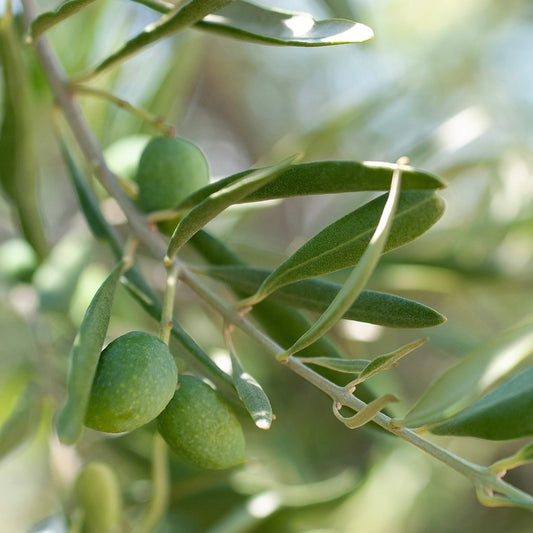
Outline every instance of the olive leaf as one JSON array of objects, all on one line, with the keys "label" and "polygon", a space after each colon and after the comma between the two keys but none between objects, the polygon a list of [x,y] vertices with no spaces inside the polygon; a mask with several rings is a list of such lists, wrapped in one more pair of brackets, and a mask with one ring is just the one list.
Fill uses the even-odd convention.
[{"label": "olive leaf", "polygon": [[357,379],[352,382],[351,385],[355,386],[375,375],[396,365],[401,358],[410,353],[422,345],[429,339],[423,338],[403,346],[389,353],[381,355],[370,361],[366,367],[362,370]]},{"label": "olive leaf", "polygon": [[41,407],[41,397],[35,384],[30,382],[26,388],[19,397],[13,409],[7,418],[0,427],[0,459],[6,455],[29,438],[37,429]]},{"label": "olive leaf", "polygon": [[107,222],[101,211],[98,201],[81,173],[75,164],[66,144],[63,139],[59,139],[62,155],[66,164],[68,172],[74,187],[81,210],[93,235],[97,238],[109,240],[108,241],[117,257],[122,257],[122,247],[120,243],[120,238],[117,233]]},{"label": "olive leaf", "polygon": [[[366,191],[385,191],[390,189],[392,176],[395,165],[381,162],[333,161],[319,161],[292,165],[283,171],[273,180],[242,199],[241,202],[253,202],[298,196]],[[402,175],[402,190],[410,190],[439,189],[445,187],[446,183],[435,175],[412,167],[408,165],[401,165]],[[214,192],[255,171],[247,170],[214,182],[193,193],[180,204],[176,209],[184,209],[195,205]]]},{"label": "olive leaf", "polygon": [[498,474],[515,468],[533,462],[533,442],[527,444],[514,454],[498,461],[489,466],[490,470]]},{"label": "olive leaf", "polygon": [[26,72],[23,55],[23,45],[16,29],[13,16],[7,7],[0,19],[0,59],[3,82],[3,119],[0,131],[0,185],[12,205],[15,221],[19,224],[26,239],[31,245],[41,260],[48,254],[48,246],[40,213],[36,187],[39,171],[36,159],[33,139],[34,125],[34,116],[30,91],[31,86]]},{"label": "olive leaf", "polygon": [[195,207],[180,221],[171,238],[168,246],[167,257],[172,258],[187,241],[210,221],[224,210],[255,190],[276,177],[278,173],[291,164],[297,156],[292,156],[277,164],[243,177],[239,180],[212,194]]},{"label": "olive leaf", "polygon": [[47,30],[71,16],[75,14],[96,0],[69,0],[64,2],[53,11],[43,13],[34,19],[31,24],[29,32],[31,38],[34,39]]},{"label": "olive leaf", "polygon": [[230,351],[231,362],[232,366],[232,374],[235,387],[240,398],[258,428],[266,430],[270,428],[273,419],[272,408],[268,397],[260,385],[255,378],[245,371],[236,355]]},{"label": "olive leaf", "polygon": [[71,352],[68,374],[66,402],[59,414],[57,422],[57,428],[59,439],[66,444],[74,444],[81,434],[93,381],[108,327],[116,288],[123,268],[123,263],[119,262],[104,281],[95,294],[85,314],[74,342]]},{"label": "olive leaf", "polygon": [[453,416],[435,423],[430,429],[432,433],[440,435],[470,436],[491,440],[504,440],[515,439],[533,435],[533,367],[530,367],[491,392],[477,400],[464,409]]},{"label": "olive leaf", "polygon": [[[441,314],[429,307],[415,301],[391,294],[370,290],[362,290],[356,300],[343,316],[343,318],[390,327],[407,328],[415,328],[430,327],[443,323],[446,319]],[[295,307],[317,312],[323,312],[343,287],[339,284],[319,279],[309,279],[293,283],[280,288],[269,296],[267,300]],[[201,273],[222,281],[245,295],[252,295],[273,271],[266,269],[262,269],[241,265],[208,266]]]},{"label": "olive leaf", "polygon": [[[256,303],[284,285],[308,278],[331,272],[355,265],[360,261],[378,223],[388,195],[382,195],[331,224],[312,238],[276,269],[263,283],[256,293],[246,301],[251,305]],[[444,210],[444,201],[432,191],[420,191],[401,191],[399,200],[388,239],[383,248],[383,253],[397,248],[415,239],[429,229],[440,217]]]},{"label": "olive leaf", "polygon": [[371,421],[376,415],[380,411],[387,405],[399,401],[393,394],[387,394],[376,399],[368,404],[362,409],[354,415],[350,417],[346,417],[340,414],[336,401],[333,405],[333,412],[336,418],[349,428],[351,429],[355,429],[360,427]]},{"label": "olive leaf", "polygon": [[217,11],[231,2],[233,0],[192,0],[175,10],[171,11],[157,22],[146,27],[145,30],[127,42],[116,52],[110,55],[95,68],[91,76],[100,73],[137,53],[147,46],[162,38],[177,32],[195,23],[211,13]]},{"label": "olive leaf", "polygon": [[432,426],[456,414],[485,393],[512,373],[533,353],[533,323],[531,319],[523,324],[500,333],[475,349],[445,372],[434,382],[428,388],[407,414],[401,423],[405,426],[410,428],[427,426]]},{"label": "olive leaf", "polygon": [[[329,19],[317,21],[308,13],[283,11],[278,9],[271,9],[248,2],[237,0],[224,7],[215,13],[208,15],[195,24],[198,28],[236,39],[261,44],[306,47],[311,47],[358,43],[374,38],[372,29],[363,24],[344,19]],[[169,11],[171,6],[163,2],[152,0],[133,0],[159,12],[165,13]]]},{"label": "olive leaf", "polygon": [[374,34],[371,28],[363,24],[343,19],[333,19],[317,21],[310,15],[305,13],[283,11],[276,9],[269,9],[244,1],[235,1],[218,12],[207,16],[197,24],[200,28],[245,41],[267,44],[291,46],[323,46],[364,42],[372,38]]},{"label": "olive leaf", "polygon": [[332,328],[352,305],[357,298],[373,272],[380,258],[389,235],[398,203],[401,187],[401,171],[399,167],[395,170],[391,183],[391,189],[375,230],[359,262],[352,270],[342,287],[333,300],[312,326],[287,350],[277,357],[282,360],[310,345]]},{"label": "olive leaf", "polygon": [[311,364],[339,372],[353,374],[358,374],[367,367],[371,361],[362,359],[347,359],[335,357],[298,357],[298,360],[304,363]]}]

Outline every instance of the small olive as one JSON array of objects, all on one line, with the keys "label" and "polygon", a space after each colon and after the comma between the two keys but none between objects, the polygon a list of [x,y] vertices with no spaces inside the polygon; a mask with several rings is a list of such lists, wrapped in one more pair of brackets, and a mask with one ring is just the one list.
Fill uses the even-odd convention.
[{"label": "small olive", "polygon": [[171,209],[176,207],[180,202],[192,193],[209,183],[209,173],[208,164],[202,151],[194,144],[182,138],[156,137],[147,142],[140,159],[135,179],[138,185],[138,201],[141,208],[147,212]]},{"label": "small olive", "polygon": [[89,427],[100,431],[114,433],[134,430],[156,418],[169,402],[175,391],[177,379],[177,368],[168,347],[157,337],[146,332],[134,331],[125,334],[112,341],[101,353],[92,387],[84,423]]},{"label": "small olive", "polygon": [[245,459],[245,441],[241,426],[232,410],[208,384],[195,377],[186,375],[180,377],[179,385],[172,399],[157,420],[158,430],[169,446],[184,462],[201,468],[212,469],[224,469],[243,463]]}]

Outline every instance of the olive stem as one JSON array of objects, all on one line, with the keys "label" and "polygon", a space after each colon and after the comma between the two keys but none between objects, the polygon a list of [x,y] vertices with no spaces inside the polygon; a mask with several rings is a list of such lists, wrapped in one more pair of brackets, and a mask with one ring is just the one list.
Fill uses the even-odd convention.
[{"label": "olive stem", "polygon": [[[155,257],[161,258],[165,255],[167,246],[161,236],[146,224],[145,219],[123,190],[116,176],[108,167],[101,148],[95,136],[91,130],[80,107],[72,93],[71,84],[68,80],[61,65],[52,51],[45,35],[40,35],[33,43],[37,55],[56,101],[72,131],[85,158],[90,165],[97,178],[106,190],[115,200],[125,215],[132,230],[142,242],[146,244]],[[36,14],[35,4],[33,0],[22,0],[26,22],[29,27]]]},{"label": "olive stem", "polygon": [[168,451],[166,443],[157,431],[154,435],[153,448],[152,477],[152,493],[149,505],[147,511],[135,533],[149,533],[153,532],[165,514],[168,504],[170,493],[170,483],[168,469]]},{"label": "olive stem", "polygon": [[174,137],[176,134],[176,128],[172,125],[165,123],[161,117],[158,117],[140,108],[135,107],[129,102],[116,96],[109,92],[104,90],[80,84],[72,83],[71,86],[71,90],[76,93],[92,96],[103,99],[128,112],[150,124],[164,135],[170,137]]},{"label": "olive stem", "polygon": [[167,273],[165,289],[164,293],[159,331],[159,338],[168,346],[173,325],[173,313],[177,279],[180,267],[179,262],[172,262],[167,268]]},{"label": "olive stem", "polygon": [[[514,505],[533,510],[533,497],[507,483],[501,479],[488,468],[478,465],[456,455],[428,440],[414,431],[407,428],[397,426],[390,417],[378,411],[372,420],[385,430],[412,444],[438,460],[446,464],[469,479],[477,489],[478,495],[481,491],[486,497],[484,503],[488,505]],[[258,329],[233,307],[218,296],[196,278],[184,265],[180,271],[180,277],[197,295],[203,299],[222,315],[225,321],[230,322],[238,327],[256,341],[269,353],[277,358],[285,350]],[[281,362],[314,386],[331,397],[332,400],[359,412],[368,405],[355,396],[345,387],[337,385],[304,364],[297,357],[291,356]],[[504,495],[509,499],[501,499],[493,493]]]}]

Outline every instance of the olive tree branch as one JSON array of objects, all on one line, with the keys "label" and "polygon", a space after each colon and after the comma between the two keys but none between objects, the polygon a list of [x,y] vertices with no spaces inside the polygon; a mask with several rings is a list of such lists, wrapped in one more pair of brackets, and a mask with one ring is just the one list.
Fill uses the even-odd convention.
[{"label": "olive tree branch", "polygon": [[[533,497],[505,482],[487,467],[480,466],[456,455],[428,440],[410,429],[396,426],[390,417],[378,411],[372,420],[382,428],[415,446],[449,466],[469,479],[476,489],[479,498],[485,505],[514,505],[533,510]],[[269,353],[277,358],[285,349],[272,340],[250,322],[231,305],[222,299],[197,278],[187,267],[182,266],[179,276],[195,293],[221,314],[224,320],[235,325],[252,338]],[[367,404],[352,394],[350,390],[334,383],[310,368],[292,355],[285,360],[279,361],[294,372],[326,394],[335,402],[348,407],[359,413]]]},{"label": "olive tree branch", "polygon": [[[84,156],[91,166],[97,178],[123,211],[131,229],[138,239],[144,243],[155,257],[162,260],[166,254],[167,246],[161,236],[150,228],[144,215],[140,213],[122,189],[116,177],[107,166],[100,146],[89,126],[72,92],[70,84],[44,36],[40,36],[34,43],[36,52],[58,106],[60,107]],[[467,477],[475,485],[480,501],[486,505],[514,505],[533,510],[533,497],[505,482],[488,468],[470,462],[438,446],[411,430],[395,426],[391,418],[378,412],[373,419],[375,423],[391,433],[412,444]],[[179,276],[188,286],[222,315],[224,319],[240,328],[274,356],[284,353],[284,349],[263,333],[236,311],[233,307],[207,288],[186,268],[182,265]],[[348,390],[331,382],[305,365],[292,355],[282,363],[329,396],[334,401],[350,408],[358,412],[368,405],[356,397]],[[22,0],[27,24],[35,17],[36,11],[33,0]]]}]

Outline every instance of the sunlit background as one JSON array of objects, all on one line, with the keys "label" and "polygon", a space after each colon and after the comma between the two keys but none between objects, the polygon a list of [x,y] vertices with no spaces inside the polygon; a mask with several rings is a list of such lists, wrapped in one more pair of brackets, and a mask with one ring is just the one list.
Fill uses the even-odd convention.
[{"label": "sunlit background", "polygon": [[[214,179],[260,164],[272,163],[300,151],[306,160],[337,159],[390,161],[408,155],[412,164],[447,179],[447,211],[437,225],[419,240],[385,256],[368,287],[414,298],[441,311],[449,321],[431,330],[396,330],[345,321],[334,330],[335,340],[347,354],[358,358],[386,352],[425,335],[431,340],[395,369],[372,379],[375,392],[391,392],[403,399],[390,410],[401,417],[433,378],[479,343],[530,314],[533,289],[533,4],[525,0],[452,0],[278,1],[278,8],[305,11],[318,18],[347,17],[372,27],[376,37],[368,43],[309,49],[258,46],[190,30],[161,42],[90,83],[163,117],[205,150]],[[349,432],[332,417],[329,400],[267,358],[249,339],[236,336],[240,353],[270,396],[277,417],[270,432],[260,432],[245,420],[250,462],[239,472],[215,474],[192,471],[173,462],[172,513],[163,531],[289,533],[373,533],[530,532],[533,518],[527,511],[480,507],[469,481],[410,446],[369,428]],[[41,297],[56,281],[53,273],[40,270],[33,284],[12,282],[6,274],[0,282],[0,421],[8,415],[29,373],[37,371],[51,393],[34,437],[0,461],[0,529],[7,532],[28,531],[35,522],[60,512],[71,478],[82,460],[104,458],[116,466],[131,509],[146,502],[149,492],[149,434],[142,431],[109,440],[90,434],[75,453],[50,440],[50,423],[58,397],[62,399],[68,352],[85,307],[113,261],[105,245],[93,241],[80,214],[49,125],[51,97],[34,59],[28,54],[37,106],[34,111],[42,209],[49,241],[56,245],[57,264],[69,264],[68,283],[59,302]],[[272,267],[330,222],[368,200],[371,194],[353,193],[234,208],[209,228],[254,266]],[[120,44],[159,16],[143,6],[120,0],[101,1],[49,32],[52,43],[68,74],[84,74]],[[107,103],[84,95],[80,100],[104,149],[127,135],[155,134],[146,123]],[[218,360],[223,360],[220,320],[183,289],[177,315],[185,327]],[[472,439],[438,438],[440,445],[483,465],[516,451],[519,443],[493,443]],[[125,292],[119,294],[109,338],[134,328],[155,331],[155,324],[135,307]],[[0,198],[0,240],[11,245],[19,234],[11,219],[7,202]],[[508,478],[525,490],[533,492],[532,469],[524,466]],[[161,276],[159,267],[148,260],[144,266],[154,281]],[[107,200],[106,211],[120,224],[115,207]],[[8,263],[12,253],[0,252],[0,266]],[[40,1],[40,10],[55,8],[56,2]],[[342,281],[344,271],[330,277]],[[274,2],[255,2],[271,7]]]}]

